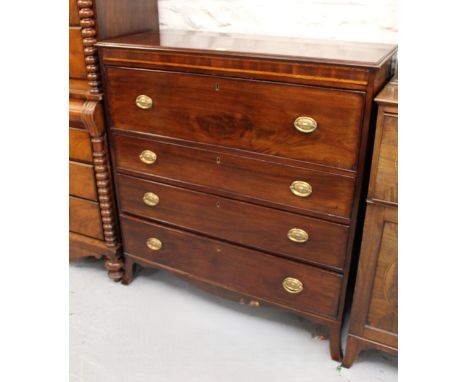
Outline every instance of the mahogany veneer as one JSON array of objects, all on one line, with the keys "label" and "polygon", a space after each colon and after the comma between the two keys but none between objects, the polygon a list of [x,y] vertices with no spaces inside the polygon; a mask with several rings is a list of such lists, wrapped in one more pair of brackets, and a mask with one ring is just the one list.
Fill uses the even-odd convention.
[{"label": "mahogany veneer", "polygon": [[121,259],[121,248],[115,211],[114,194],[102,103],[102,92],[96,44],[97,38],[105,38],[152,29],[158,31],[157,16],[157,2],[150,0],[139,0],[137,4],[130,0],[69,0],[69,74],[70,78],[69,103],[70,147],[69,149],[70,169],[69,173],[70,197],[70,261],[84,256],[105,257],[109,275],[114,281],[119,281],[123,274],[123,263]]},{"label": "mahogany veneer", "polygon": [[396,80],[388,84],[375,100],[379,106],[370,185],[368,196],[363,239],[355,291],[350,320],[350,325],[345,356],[342,364],[346,367],[350,367],[360,352],[366,349],[380,349],[396,356],[398,349],[398,207],[398,138],[398,85]]},{"label": "mahogany veneer", "polygon": [[351,259],[359,237],[359,225],[369,169],[368,154],[372,146],[373,130],[370,125],[374,97],[392,75],[396,50],[395,46],[268,38],[193,32],[162,31],[135,34],[97,43],[104,77],[104,88],[118,201],[121,216],[125,263],[124,283],[131,283],[134,263],[168,270],[207,289],[255,306],[265,303],[275,305],[326,325],[330,330],[330,350],[333,360],[341,359],[340,334]]}]

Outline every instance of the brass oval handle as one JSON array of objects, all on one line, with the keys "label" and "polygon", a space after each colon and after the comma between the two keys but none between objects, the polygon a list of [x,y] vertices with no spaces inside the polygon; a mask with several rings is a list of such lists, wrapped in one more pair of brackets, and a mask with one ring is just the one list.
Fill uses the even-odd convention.
[{"label": "brass oval handle", "polygon": [[287,235],[290,240],[297,243],[303,243],[308,241],[309,237],[308,233],[304,230],[297,228],[293,228],[289,230]]},{"label": "brass oval handle", "polygon": [[135,102],[137,106],[138,107],[145,110],[149,109],[152,107],[153,103],[152,99],[148,96],[144,95],[140,95],[136,98]]},{"label": "brass oval handle", "polygon": [[152,164],[156,162],[157,158],[157,156],[153,151],[149,150],[145,150],[143,151],[142,151],[139,157],[142,162],[146,164]]},{"label": "brass oval handle", "polygon": [[159,202],[159,197],[155,194],[151,192],[146,192],[143,197],[143,202],[147,205],[152,207],[156,206]]},{"label": "brass oval handle", "polygon": [[159,239],[155,238],[151,237],[153,238],[148,238],[146,244],[149,249],[153,251],[157,251],[161,249],[162,247],[162,243]]},{"label": "brass oval handle", "polygon": [[307,197],[311,195],[312,193],[312,187],[309,183],[302,181],[295,181],[291,183],[290,188],[291,192],[295,195],[301,197]]},{"label": "brass oval handle", "polygon": [[318,127],[316,120],[310,117],[309,117],[302,116],[295,119],[294,123],[294,127],[299,131],[303,133],[309,134],[315,131]]},{"label": "brass oval handle", "polygon": [[295,278],[289,277],[288,277],[283,280],[282,287],[289,293],[293,294],[297,294],[303,291],[303,283],[299,280]]}]

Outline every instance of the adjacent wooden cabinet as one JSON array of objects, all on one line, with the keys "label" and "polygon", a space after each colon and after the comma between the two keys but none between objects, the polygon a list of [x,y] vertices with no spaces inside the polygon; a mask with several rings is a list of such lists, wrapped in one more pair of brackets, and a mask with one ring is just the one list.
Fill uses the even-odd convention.
[{"label": "adjacent wooden cabinet", "polygon": [[158,22],[157,1],[138,1],[137,4],[130,0],[69,0],[69,165],[70,210],[69,215],[70,243],[70,261],[85,256],[103,257],[107,260],[105,264],[111,278],[116,281],[120,280],[123,274],[123,263],[121,259],[121,248],[114,196],[113,185],[102,98],[103,98],[98,56],[95,44],[98,38],[107,38],[147,30],[158,30]]},{"label": "adjacent wooden cabinet", "polygon": [[394,80],[388,84],[375,100],[379,106],[370,185],[369,189],[363,238],[356,285],[350,320],[350,326],[345,356],[343,363],[344,367],[350,367],[361,350],[372,348],[378,349],[397,355],[398,329],[398,259],[397,255],[398,251],[398,161],[397,157],[398,135],[398,82]]},{"label": "adjacent wooden cabinet", "polygon": [[330,331],[330,350],[333,360],[341,359],[340,335],[351,260],[366,190],[365,177],[370,165],[366,159],[371,146],[373,99],[393,74],[396,46],[380,44],[360,44],[164,30],[143,32],[105,40],[97,43],[104,77],[104,91],[125,261],[124,284],[132,281],[134,264],[167,270],[207,289],[255,306],[272,304],[327,326]]}]

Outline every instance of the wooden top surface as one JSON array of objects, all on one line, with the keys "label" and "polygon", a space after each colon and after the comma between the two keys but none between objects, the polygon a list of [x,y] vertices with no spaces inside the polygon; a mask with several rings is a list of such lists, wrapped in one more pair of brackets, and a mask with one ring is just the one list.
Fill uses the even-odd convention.
[{"label": "wooden top surface", "polygon": [[397,49],[397,45],[369,43],[346,42],[340,41],[296,38],[233,34],[189,31],[161,30],[160,33],[151,31],[117,38],[97,43],[101,47],[153,50],[169,52],[182,52],[194,54],[202,54],[283,60],[301,62],[312,62],[347,65],[373,68],[378,67]]},{"label": "wooden top surface", "polygon": [[382,89],[380,93],[376,96],[375,101],[381,104],[394,105],[398,105],[398,79],[399,78],[395,77]]}]

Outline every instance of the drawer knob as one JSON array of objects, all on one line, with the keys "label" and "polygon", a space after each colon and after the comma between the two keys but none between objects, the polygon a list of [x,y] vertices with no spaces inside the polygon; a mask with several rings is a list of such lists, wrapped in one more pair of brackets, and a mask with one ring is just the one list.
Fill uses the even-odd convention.
[{"label": "drawer knob", "polygon": [[152,164],[156,162],[157,158],[157,156],[153,151],[149,150],[145,150],[143,151],[142,151],[139,157],[142,162],[146,164]]},{"label": "drawer knob", "polygon": [[297,228],[293,228],[289,230],[287,235],[290,240],[297,243],[303,243],[308,241],[309,236],[307,232],[301,229]]},{"label": "drawer knob", "polygon": [[289,277],[288,277],[284,279],[282,284],[284,289],[289,293],[293,294],[297,294],[303,291],[303,283],[299,280],[295,278]]},{"label": "drawer knob", "polygon": [[153,103],[152,99],[148,96],[144,95],[139,95],[136,99],[135,104],[136,102],[137,107],[146,110],[151,108]]},{"label": "drawer knob", "polygon": [[144,203],[149,206],[153,207],[159,204],[159,197],[155,194],[151,192],[148,192],[144,194],[143,199]]},{"label": "drawer knob", "polygon": [[316,121],[317,120],[312,119],[314,118],[302,116],[297,118],[294,122],[294,127],[299,131],[303,133],[309,134],[313,132],[317,129],[318,125]]},{"label": "drawer knob", "polygon": [[302,181],[295,181],[291,183],[290,188],[291,192],[295,195],[301,197],[307,197],[311,195],[312,193],[312,187],[309,183]]},{"label": "drawer knob", "polygon": [[162,247],[162,243],[159,239],[155,238],[149,238],[146,243],[147,247],[151,250],[153,251],[157,251],[161,249]]}]

